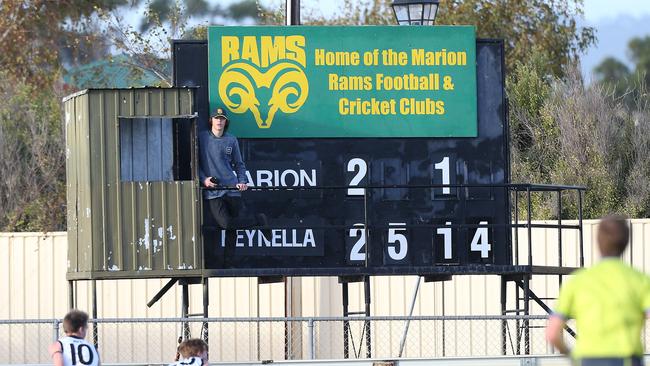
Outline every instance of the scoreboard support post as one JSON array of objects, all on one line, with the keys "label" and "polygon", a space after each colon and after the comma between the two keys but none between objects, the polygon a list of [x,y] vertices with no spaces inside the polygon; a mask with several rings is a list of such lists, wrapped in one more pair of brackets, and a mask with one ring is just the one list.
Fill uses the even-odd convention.
[{"label": "scoreboard support post", "polygon": [[[205,276],[202,280],[203,309],[203,313],[202,315],[205,320],[209,317],[208,309],[209,311],[209,278]],[[202,322],[201,338],[208,344],[209,340],[208,322]]]},{"label": "scoreboard support post", "polygon": [[[530,314],[530,308],[529,310],[530,302],[530,277],[526,274],[523,279],[524,304],[524,315],[527,316]],[[526,355],[530,354],[530,326],[529,321],[526,317],[523,321],[524,339],[525,344],[524,345],[525,353]]]},{"label": "scoreboard support post", "polygon": [[[342,289],[342,309],[343,307],[342,313],[343,317],[347,319],[349,315],[348,307],[349,301],[348,283],[346,282],[341,283]],[[348,345],[349,341],[349,320],[344,320],[343,325],[343,343],[344,345],[343,350],[345,359],[349,359],[349,349]]]},{"label": "scoreboard support post", "polygon": [[[370,288],[370,277],[365,275],[364,282],[364,288],[365,310],[366,316],[370,316],[371,297]],[[371,326],[370,322],[367,318],[364,323],[364,327],[366,332],[365,340],[366,342],[366,354],[367,358],[371,358],[372,353],[372,349],[371,347],[372,343],[371,332]]]},{"label": "scoreboard support post", "polygon": [[[370,276],[347,276],[345,277],[339,277],[338,281],[341,283],[342,293],[342,313],[344,318],[347,318],[343,322],[343,350],[345,359],[350,357],[349,351],[350,339],[354,346],[354,338],[351,333],[349,320],[347,320],[350,316],[358,316],[371,317],[371,297]],[[349,311],[349,283],[363,282],[364,290],[364,311]],[[364,341],[366,345],[366,357],[371,359],[372,351],[371,344],[372,340],[369,320],[364,320],[364,324],[359,345],[359,354],[361,351],[361,347]],[[355,358],[359,357],[355,354]]]},{"label": "scoreboard support post", "polygon": [[[97,280],[92,280],[92,319],[97,319]],[[98,326],[96,322],[93,322],[92,332],[93,336],[93,344],[97,350],[98,348]]]},{"label": "scoreboard support post", "polygon": [[[187,282],[181,280],[182,296],[182,300],[181,313],[182,318],[188,318],[189,312],[189,286]],[[184,340],[190,338],[190,332],[189,323],[183,321],[182,330],[182,336]]]},{"label": "scoreboard support post", "polygon": [[75,290],[74,292],[75,286],[75,281],[71,280],[68,280],[68,309],[72,309],[76,308],[75,299]]}]

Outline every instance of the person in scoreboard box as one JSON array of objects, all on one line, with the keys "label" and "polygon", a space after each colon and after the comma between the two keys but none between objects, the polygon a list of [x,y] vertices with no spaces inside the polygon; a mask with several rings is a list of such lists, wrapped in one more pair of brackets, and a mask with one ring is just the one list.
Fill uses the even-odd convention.
[{"label": "person in scoreboard box", "polygon": [[[209,118],[209,129],[199,134],[200,160],[199,174],[201,183],[204,187],[210,188],[203,191],[204,201],[217,227],[228,232],[224,253],[222,260],[230,256],[234,247],[234,230],[249,228],[256,226],[264,228],[262,233],[268,236],[268,221],[266,215],[259,213],[254,216],[244,216],[240,215],[242,207],[241,192],[248,190],[248,182],[245,165],[241,155],[237,138],[226,131],[230,122],[225,108],[219,106]],[[213,235],[209,235],[213,240],[209,240],[210,243],[220,243],[221,239]]]},{"label": "person in scoreboard box", "polygon": [[[576,365],[587,366],[643,366],[643,346],[641,342],[641,333],[644,328],[646,318],[650,315],[650,277],[626,264],[620,258],[627,246],[629,237],[629,229],[624,217],[613,215],[602,218],[597,231],[597,242],[602,258],[598,263],[589,268],[576,271],[572,278],[563,284],[554,312],[549,319],[546,332],[547,340],[562,353],[569,355],[574,359]],[[562,338],[567,319],[575,319],[578,333],[574,349],[570,350]]]},{"label": "person in scoreboard box", "polygon": [[78,365],[95,366],[100,365],[100,358],[95,346],[85,340],[88,327],[88,314],[82,311],[76,310],[72,310],[65,315],[63,322],[63,327],[65,335],[49,346],[48,350],[55,366],[74,366]]},{"label": "person in scoreboard box", "polygon": [[169,366],[205,366],[209,365],[208,358],[208,344],[202,339],[195,338],[184,341],[178,346],[176,361]]}]

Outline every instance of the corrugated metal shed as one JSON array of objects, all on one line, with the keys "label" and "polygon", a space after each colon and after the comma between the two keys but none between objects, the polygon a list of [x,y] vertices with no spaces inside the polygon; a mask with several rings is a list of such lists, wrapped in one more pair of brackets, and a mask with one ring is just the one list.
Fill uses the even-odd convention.
[{"label": "corrugated metal shed", "polygon": [[67,158],[68,279],[138,278],[151,277],[191,277],[200,276],[203,264],[201,234],[201,204],[199,186],[195,171],[196,167],[195,124],[194,89],[184,88],[144,88],[140,89],[89,89],[64,98]]}]

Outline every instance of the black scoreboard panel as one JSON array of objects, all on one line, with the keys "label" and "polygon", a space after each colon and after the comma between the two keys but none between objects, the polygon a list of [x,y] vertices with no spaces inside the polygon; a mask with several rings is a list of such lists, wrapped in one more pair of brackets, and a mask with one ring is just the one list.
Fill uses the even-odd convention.
[{"label": "black scoreboard panel", "polygon": [[[229,234],[217,232],[217,238],[205,242],[206,251],[214,250],[217,257],[223,256],[225,242],[236,245],[219,264],[205,262],[213,275],[294,275],[503,273],[512,265],[510,229],[506,227],[510,219],[509,196],[504,187],[452,187],[420,188],[429,184],[490,184],[501,185],[509,183],[509,155],[504,86],[503,45],[500,41],[478,40],[477,52],[478,138],[409,138],[239,139],[253,187],[243,195],[249,213],[262,212],[269,217],[271,232],[263,233],[254,229],[242,230]],[[176,42],[174,46],[174,77],[176,86],[201,86],[197,98],[200,126],[207,129],[207,42]],[[254,190],[264,186],[311,187],[307,190]],[[359,188],[366,186],[376,187],[396,185],[400,188]],[[317,187],[340,187],[335,189],[314,189]],[[231,113],[231,118],[236,124],[237,115]],[[404,185],[419,186],[405,189]],[[368,231],[362,226],[367,221]]]}]

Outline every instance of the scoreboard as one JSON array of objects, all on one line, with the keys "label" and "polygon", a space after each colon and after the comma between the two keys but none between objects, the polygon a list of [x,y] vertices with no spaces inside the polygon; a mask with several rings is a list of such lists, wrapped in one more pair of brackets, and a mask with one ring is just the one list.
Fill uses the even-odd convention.
[{"label": "scoreboard", "polygon": [[[244,214],[265,213],[269,219],[269,230],[246,229],[203,236],[205,251],[224,260],[205,263],[211,275],[346,275],[502,273],[512,266],[509,191],[509,154],[504,83],[503,42],[496,40],[475,40],[471,31],[471,46],[465,47],[467,40],[453,38],[468,30],[451,27],[355,27],[249,27],[241,28],[217,27],[209,30],[209,41],[177,41],[172,48],[175,86],[198,86],[196,101],[200,128],[207,129],[210,110],[221,104],[229,108],[230,130],[239,140],[251,189],[243,193]],[[294,73],[292,86],[285,86],[287,100],[277,108],[272,102],[282,88],[260,82],[279,61],[256,50],[266,41],[288,59],[285,74]],[[452,92],[443,88],[445,77],[451,75],[458,88]],[[271,37],[252,46],[245,43],[261,32]],[[402,39],[403,49],[380,45],[391,44],[386,37]],[[204,208],[205,231],[215,228]],[[252,83],[241,78],[244,69],[249,75],[260,74]],[[445,70],[460,63],[465,50],[466,68]],[[306,41],[281,39],[276,37],[303,35]],[[245,101],[248,97],[258,101],[257,111]],[[421,114],[412,114],[404,104],[419,108]],[[401,53],[408,59],[400,70]],[[378,63],[374,65],[371,54],[378,53]],[[443,102],[445,113],[441,116],[438,102]],[[350,89],[350,80],[357,80],[356,88]],[[361,115],[349,115],[354,107]],[[270,75],[276,84],[281,77]],[[379,86],[378,75],[385,80]]]}]

